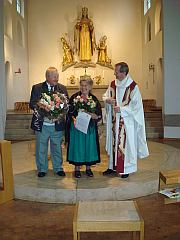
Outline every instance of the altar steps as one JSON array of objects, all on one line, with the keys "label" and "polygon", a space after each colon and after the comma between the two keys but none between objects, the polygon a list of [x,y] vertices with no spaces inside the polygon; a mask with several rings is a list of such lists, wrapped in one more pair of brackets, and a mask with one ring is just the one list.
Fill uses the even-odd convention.
[{"label": "altar steps", "polygon": [[[14,141],[19,140],[17,141],[24,140],[31,140],[35,138],[35,136],[33,130],[31,130],[30,125],[31,123],[32,113],[13,112],[13,111],[7,113],[6,125],[5,134],[5,139]],[[150,110],[146,112],[145,113],[146,133],[148,139],[159,138],[163,138],[163,128],[162,113],[161,109],[157,110]]]},{"label": "altar steps", "polygon": [[162,110],[157,108],[155,109],[149,110],[145,112],[145,121],[146,131],[146,135],[148,139],[163,138],[163,125]]},{"label": "altar steps", "polygon": [[8,112],[6,118],[5,138],[7,140],[15,141],[18,140],[20,141],[25,140],[30,140],[35,139],[34,131],[30,128],[31,121],[32,117],[32,113],[13,112]]}]

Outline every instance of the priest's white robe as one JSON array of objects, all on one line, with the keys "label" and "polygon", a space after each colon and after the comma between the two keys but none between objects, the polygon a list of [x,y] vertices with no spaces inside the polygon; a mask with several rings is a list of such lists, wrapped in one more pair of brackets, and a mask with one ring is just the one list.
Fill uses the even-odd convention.
[{"label": "priest's white robe", "polygon": [[[107,98],[112,97],[116,99],[116,105],[120,107],[120,112],[116,113],[113,112],[113,106],[105,102],[106,112],[106,150],[110,157],[109,162],[109,168],[115,170],[121,174],[128,174],[137,171],[137,158],[146,158],[149,154],[146,139],[145,127],[143,106],[142,102],[142,98],[137,84],[133,81],[129,74],[127,77],[121,81],[117,80],[112,81],[109,87],[103,97],[104,102]],[[113,132],[112,128],[113,126],[112,122],[113,114],[115,117],[115,137],[113,136]],[[114,156],[114,149],[116,154]]]}]

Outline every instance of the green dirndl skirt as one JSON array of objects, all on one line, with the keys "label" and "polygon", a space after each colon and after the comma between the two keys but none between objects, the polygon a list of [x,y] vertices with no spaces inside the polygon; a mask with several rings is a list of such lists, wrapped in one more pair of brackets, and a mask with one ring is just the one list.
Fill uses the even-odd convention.
[{"label": "green dirndl skirt", "polygon": [[82,165],[92,165],[98,162],[99,162],[99,158],[98,154],[97,145],[96,130],[94,124],[92,127],[91,124],[88,128],[87,134],[84,133],[76,129],[73,122],[71,122],[70,133],[70,137],[68,149],[68,162],[71,164],[79,166]]}]

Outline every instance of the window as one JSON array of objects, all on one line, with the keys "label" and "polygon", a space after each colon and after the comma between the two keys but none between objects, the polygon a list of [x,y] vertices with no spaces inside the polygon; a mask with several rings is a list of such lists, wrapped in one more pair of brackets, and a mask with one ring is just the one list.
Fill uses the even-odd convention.
[{"label": "window", "polygon": [[22,22],[18,21],[17,26],[17,41],[19,45],[19,46],[24,47],[24,31]]},{"label": "window", "polygon": [[150,8],[151,6],[151,0],[144,0],[144,16]]},{"label": "window", "polygon": [[16,9],[19,14],[24,18],[24,0],[16,0]]},{"label": "window", "polygon": [[16,0],[16,9],[19,14],[21,14],[22,10],[22,7],[21,0]]}]

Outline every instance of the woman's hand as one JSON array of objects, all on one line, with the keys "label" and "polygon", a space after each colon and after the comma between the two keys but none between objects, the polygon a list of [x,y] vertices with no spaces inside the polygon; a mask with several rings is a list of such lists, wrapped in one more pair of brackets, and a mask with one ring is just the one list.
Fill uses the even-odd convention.
[{"label": "woman's hand", "polygon": [[90,113],[92,119],[97,120],[98,118],[98,116],[94,113]]}]

